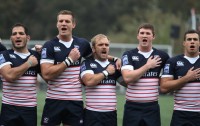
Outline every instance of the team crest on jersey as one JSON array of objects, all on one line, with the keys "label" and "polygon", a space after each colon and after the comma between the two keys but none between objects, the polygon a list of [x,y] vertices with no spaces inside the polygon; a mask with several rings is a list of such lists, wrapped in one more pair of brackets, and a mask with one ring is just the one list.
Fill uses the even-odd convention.
[{"label": "team crest on jersey", "polygon": [[164,72],[165,73],[169,73],[170,64],[165,64],[164,69],[163,73]]},{"label": "team crest on jersey", "polygon": [[12,54],[9,54],[10,58],[16,58],[16,56]]},{"label": "team crest on jersey", "polygon": [[129,62],[128,61],[128,57],[129,56],[125,55],[122,57],[122,61],[123,65],[127,65]]},{"label": "team crest on jersey", "polygon": [[74,45],[74,49],[75,48],[79,49],[79,45]]},{"label": "team crest on jersey", "polygon": [[184,63],[181,61],[177,61],[177,66],[184,66]]},{"label": "team crest on jersey", "polygon": [[47,58],[47,48],[43,48],[41,54],[42,59],[43,58]]},{"label": "team crest on jersey", "polygon": [[54,52],[58,52],[62,50],[59,49],[61,48],[56,46],[54,48]]},{"label": "team crest on jersey", "polygon": [[139,61],[139,57],[137,56],[132,56],[132,60],[135,61]]},{"label": "team crest on jersey", "polygon": [[5,59],[2,53],[0,56],[0,64],[5,63]]},{"label": "team crest on jersey", "polygon": [[93,63],[91,63],[90,66],[92,68],[97,68],[97,65]]}]

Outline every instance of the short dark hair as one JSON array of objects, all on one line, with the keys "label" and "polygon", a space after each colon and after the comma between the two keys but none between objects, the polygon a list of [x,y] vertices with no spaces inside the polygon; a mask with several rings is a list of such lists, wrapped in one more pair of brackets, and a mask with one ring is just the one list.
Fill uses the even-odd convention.
[{"label": "short dark hair", "polygon": [[13,25],[11,29],[11,34],[13,29],[13,28],[18,27],[23,27],[26,35],[30,35],[29,34],[28,28],[23,24],[21,23],[17,23]]},{"label": "short dark hair", "polygon": [[138,34],[140,30],[140,29],[144,28],[145,29],[150,29],[152,31],[153,35],[154,36],[155,36],[155,32],[154,27],[152,24],[148,23],[145,23],[141,24],[138,28]]},{"label": "short dark hair", "polygon": [[62,11],[58,12],[57,17],[60,15],[71,15],[72,17],[72,21],[75,22],[75,16],[73,12],[69,10],[60,10]]},{"label": "short dark hair", "polygon": [[199,39],[200,41],[200,35],[199,31],[191,29],[191,30],[186,31],[184,34],[184,42],[186,40],[186,36],[187,34],[191,34],[195,33],[198,34]]}]

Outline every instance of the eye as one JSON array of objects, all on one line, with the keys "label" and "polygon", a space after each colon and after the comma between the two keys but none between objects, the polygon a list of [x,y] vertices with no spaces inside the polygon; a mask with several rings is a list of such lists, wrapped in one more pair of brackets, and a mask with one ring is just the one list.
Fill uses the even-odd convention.
[{"label": "eye", "polygon": [[187,38],[187,41],[193,41],[191,40],[195,41],[198,41],[198,38]]}]

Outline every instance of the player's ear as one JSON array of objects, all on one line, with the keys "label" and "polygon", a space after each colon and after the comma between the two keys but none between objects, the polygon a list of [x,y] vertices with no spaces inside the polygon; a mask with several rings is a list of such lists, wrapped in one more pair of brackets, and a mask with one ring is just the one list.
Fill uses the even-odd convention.
[{"label": "player's ear", "polygon": [[27,41],[30,41],[31,38],[30,35],[27,35]]}]

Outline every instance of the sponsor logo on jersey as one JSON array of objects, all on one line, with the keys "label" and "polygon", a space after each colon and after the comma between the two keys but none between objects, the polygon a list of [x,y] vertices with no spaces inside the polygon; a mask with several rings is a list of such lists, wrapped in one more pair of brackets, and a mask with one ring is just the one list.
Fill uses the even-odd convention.
[{"label": "sponsor logo on jersey", "polygon": [[142,76],[145,77],[157,77],[158,76],[158,72],[152,72],[148,71]]},{"label": "sponsor logo on jersey", "polygon": [[177,61],[177,66],[184,66],[184,63],[181,61]]},{"label": "sponsor logo on jersey", "polygon": [[139,61],[139,57],[137,56],[132,56],[132,60],[135,61]]},{"label": "sponsor logo on jersey", "polygon": [[27,75],[31,75],[35,76],[36,75],[36,71],[30,70],[28,71],[27,71],[23,74]]},{"label": "sponsor logo on jersey", "polygon": [[2,53],[0,56],[0,64],[5,63],[5,59]]},{"label": "sponsor logo on jersey", "polygon": [[125,55],[122,57],[122,61],[123,65],[127,65],[129,62],[128,61],[128,57],[129,56]]},{"label": "sponsor logo on jersey", "polygon": [[90,66],[92,68],[97,68],[97,65],[93,63],[91,63]]},{"label": "sponsor logo on jersey", "polygon": [[164,69],[164,71],[163,72],[168,74],[169,72],[170,64],[165,64]]},{"label": "sponsor logo on jersey", "polygon": [[56,46],[54,48],[54,52],[58,52],[62,50],[59,49],[61,48]]},{"label": "sponsor logo on jersey", "polygon": [[101,81],[100,80],[100,84],[115,84],[117,82],[115,80],[111,79],[106,79],[105,81],[105,79]]},{"label": "sponsor logo on jersey", "polygon": [[16,58],[15,55],[11,54],[9,54],[10,58]]},{"label": "sponsor logo on jersey", "polygon": [[43,48],[41,54],[41,58],[47,58],[47,48]]}]

